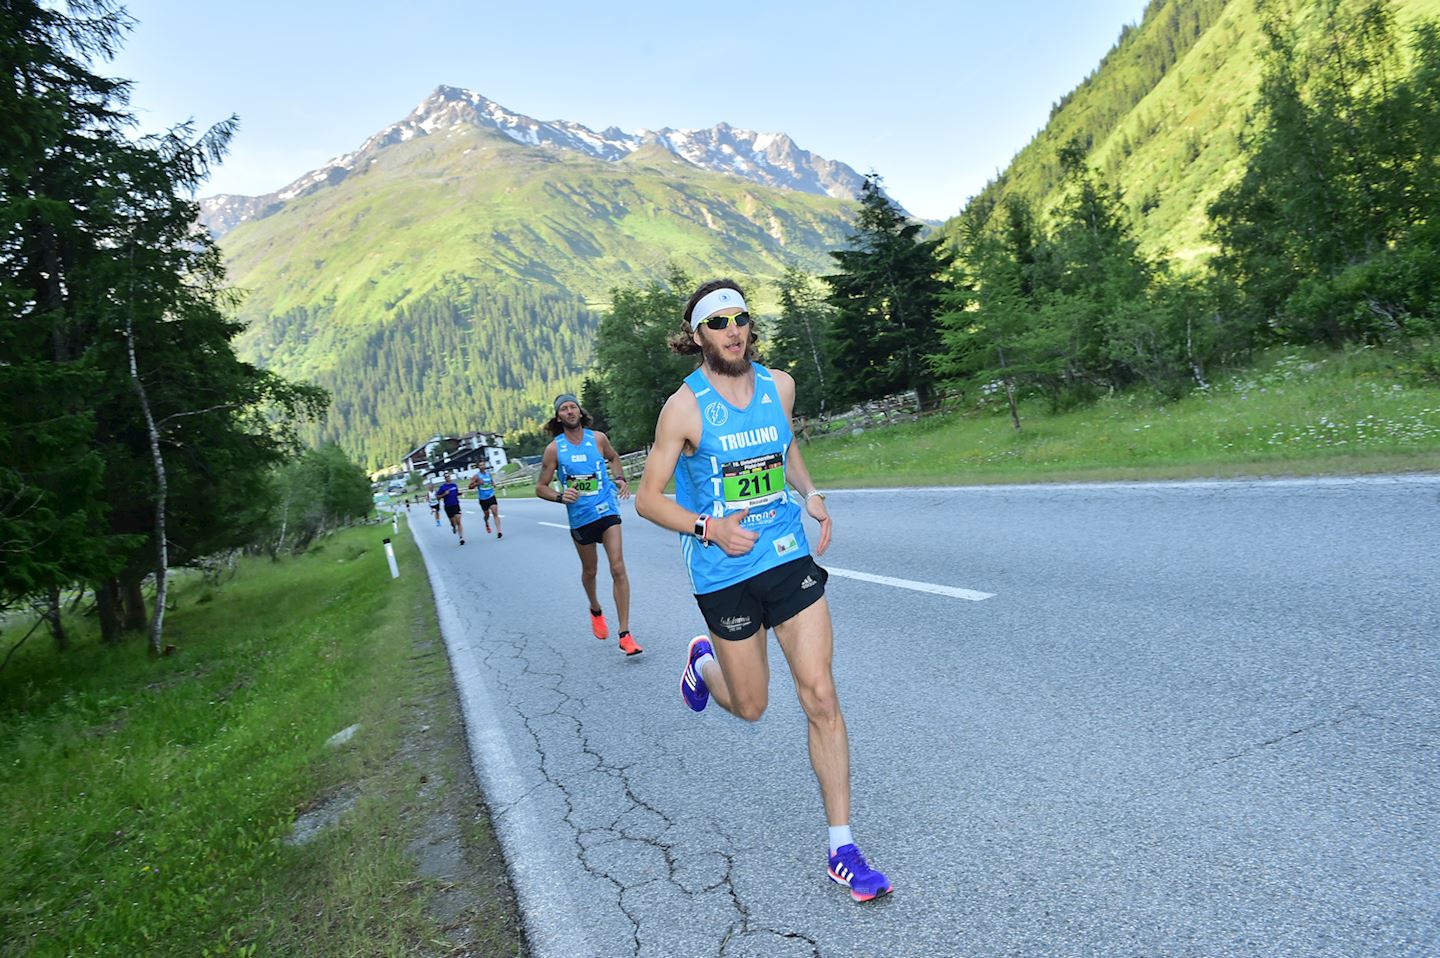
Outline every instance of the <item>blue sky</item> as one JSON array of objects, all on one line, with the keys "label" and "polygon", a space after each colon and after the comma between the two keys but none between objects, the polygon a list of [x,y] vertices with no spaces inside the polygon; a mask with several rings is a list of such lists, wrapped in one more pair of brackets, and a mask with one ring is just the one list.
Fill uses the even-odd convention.
[{"label": "blue sky", "polygon": [[1096,66],[1126,24],[1140,21],[1145,0],[1041,0],[922,2],[739,0],[711,7],[659,2],[459,2],[455,0],[238,2],[131,0],[125,5],[137,23],[120,55],[103,72],[135,80],[133,107],[147,132],[192,118],[203,126],[237,113],[242,123],[229,155],[202,193],[262,193],[277,189],[404,116],[440,83],[464,87],[540,120],[569,119],[596,128],[708,127],[722,120],[742,129],[788,133],[801,148],[883,175],[888,192],[914,213],[934,219],[952,215],[1045,124],[1051,105]]}]

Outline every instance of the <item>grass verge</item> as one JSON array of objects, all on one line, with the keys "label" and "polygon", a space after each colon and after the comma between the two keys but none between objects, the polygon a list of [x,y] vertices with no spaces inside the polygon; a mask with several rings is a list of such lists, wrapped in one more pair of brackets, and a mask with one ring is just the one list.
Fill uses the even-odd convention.
[{"label": "grass verge", "polygon": [[1082,409],[1052,414],[1037,402],[1021,406],[1022,429],[1014,430],[1002,397],[988,398],[977,406],[860,432],[818,438],[805,446],[805,461],[820,484],[839,487],[1340,474],[1440,470],[1440,379],[1412,354],[1356,348],[1342,353],[1291,350],[1267,356],[1257,366],[1173,403],[1135,392],[1109,397]]},{"label": "grass verge", "polygon": [[[233,580],[216,588],[192,579],[181,586],[166,631],[178,654],[150,662],[137,636],[117,647],[101,646],[85,622],[71,622],[76,647],[62,656],[34,637],[0,676],[0,803],[8,836],[0,851],[0,953],[17,956],[106,955],[517,955],[523,950],[514,904],[470,769],[449,672],[421,559],[408,536],[395,537],[402,578],[391,581],[381,542],[389,528],[374,525],[334,534],[302,557],[281,561],[247,560]],[[306,843],[295,842],[297,819],[320,824]],[[342,746],[327,745],[332,735],[357,723],[360,729]]]}]

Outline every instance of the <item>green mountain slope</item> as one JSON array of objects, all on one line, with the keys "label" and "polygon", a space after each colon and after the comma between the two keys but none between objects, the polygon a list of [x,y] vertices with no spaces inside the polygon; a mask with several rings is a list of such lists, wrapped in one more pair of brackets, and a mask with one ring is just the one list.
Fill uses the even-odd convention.
[{"label": "green mountain slope", "polygon": [[[1094,72],[1057,104],[1046,127],[1018,153],[1006,170],[971,202],[987,202],[1018,194],[1044,213],[1059,201],[1058,149],[1075,139],[1088,149],[1091,164],[1101,170],[1110,184],[1122,187],[1141,246],[1149,253],[1167,251],[1182,264],[1198,262],[1212,251],[1206,239],[1205,209],[1215,197],[1241,174],[1242,162],[1237,140],[1254,105],[1261,76],[1261,6],[1286,16],[1303,42],[1315,42],[1323,30],[1322,5],[1304,0],[1151,0],[1139,26],[1127,29]],[[1391,5],[1403,30],[1420,19],[1440,18],[1440,0],[1392,0]],[[944,226],[953,235],[961,220],[957,216]]]},{"label": "green mountain slope", "polygon": [[412,444],[438,431],[510,431],[548,418],[548,400],[557,390],[576,388],[588,361],[597,308],[614,286],[661,277],[671,263],[698,276],[777,277],[790,260],[817,270],[850,230],[850,202],[772,188],[690,166],[659,147],[645,147],[618,162],[520,144],[490,129],[459,125],[385,147],[341,183],[291,201],[273,215],[238,226],[220,239],[231,281],[246,294],[238,314],[250,325],[238,344],[242,355],[290,376],[311,379],[333,390],[336,404],[315,438],[334,438],[372,464],[392,462]]}]

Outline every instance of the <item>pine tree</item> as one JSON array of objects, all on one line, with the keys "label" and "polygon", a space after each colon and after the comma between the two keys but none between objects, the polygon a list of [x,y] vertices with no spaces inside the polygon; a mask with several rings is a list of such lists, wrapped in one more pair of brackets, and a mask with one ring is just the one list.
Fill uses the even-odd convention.
[{"label": "pine tree", "polygon": [[922,224],[909,221],[895,203],[884,194],[879,175],[870,174],[863,185],[849,249],[832,252],[840,271],[822,278],[830,287],[828,302],[835,311],[830,339],[832,361],[839,374],[835,394],[843,400],[862,401],[913,388],[923,408],[931,406],[934,379],[927,359],[939,349],[939,328],[936,320],[945,286],[940,277],[949,264],[949,254],[941,252],[942,238],[921,239]]},{"label": "pine tree", "polygon": [[666,342],[678,329],[692,282],[682,269],[672,267],[666,282],[653,281],[643,286],[613,288],[611,309],[603,316],[595,348],[595,364],[611,426],[609,438],[619,452],[642,448],[653,441],[656,423],[663,404],[696,365],[694,358],[673,355]]},{"label": "pine tree", "polygon": [[796,264],[789,264],[777,284],[780,310],[765,352],[766,363],[789,372],[796,382],[795,414],[799,416],[824,415],[835,378],[829,355],[831,311],[811,276]]},{"label": "pine tree", "polygon": [[1004,392],[1013,427],[1022,428],[1017,400],[1034,391],[1049,395],[1054,403],[1062,390],[1064,342],[1040,321],[1043,298],[1055,285],[1050,264],[1054,254],[1027,204],[1016,196],[1004,202],[997,225],[992,225],[993,208],[971,211],[964,226],[951,288],[942,298],[947,310],[940,316],[942,348],[931,360],[939,377],[951,383],[977,382],[986,392],[998,385]]},{"label": "pine tree", "polygon": [[117,564],[105,538],[103,505],[99,498],[103,461],[90,442],[96,428],[92,397],[100,373],[85,361],[78,331],[83,322],[67,290],[68,267],[85,252],[67,242],[85,213],[71,204],[72,188],[90,170],[90,139],[117,135],[123,120],[107,104],[125,96],[125,84],[95,75],[84,62],[88,56],[113,54],[127,21],[109,3],[71,4],[71,15],[39,2],[9,2],[0,7],[0,121],[7,134],[0,137],[0,296],[5,312],[0,333],[0,453],[0,610],[29,596],[43,595],[75,581],[108,575]]},{"label": "pine tree", "polygon": [[[262,511],[254,491],[292,439],[293,418],[318,410],[323,395],[236,360],[230,343],[240,328],[229,318],[218,249],[196,225],[197,205],[188,199],[228,140],[233,120],[196,137],[189,126],[139,141],[126,138],[125,83],[96,78],[85,65],[85,57],[112,53],[127,23],[106,0],[69,4],[70,16],[42,3],[6,3],[0,51],[10,75],[3,112],[30,123],[11,145],[27,152],[4,163],[5,245],[3,288],[18,319],[3,340],[5,371],[27,369],[30,402],[52,414],[78,413],[67,426],[77,443],[64,451],[75,465],[39,479],[47,498],[87,518],[77,540],[94,554],[86,577],[120,575],[99,588],[102,633],[114,636],[122,610],[130,626],[144,625],[143,578],[155,574],[160,594],[151,623],[151,650],[160,650],[165,573],[169,563],[193,561],[209,550],[241,542]],[[43,391],[66,380],[75,388],[58,398]],[[37,560],[70,547],[62,543],[35,550]]]},{"label": "pine tree", "polygon": [[1071,143],[1058,155],[1067,185],[1065,197],[1053,213],[1057,223],[1053,238],[1056,259],[1055,288],[1046,298],[1043,312],[1066,340],[1064,376],[1068,390],[1080,396],[1092,387],[1122,388],[1130,382],[1131,367],[1118,343],[1131,333],[1130,327],[1149,321],[1148,300],[1152,268],[1143,257],[1124,217],[1121,192],[1112,189],[1087,166],[1080,144]]}]

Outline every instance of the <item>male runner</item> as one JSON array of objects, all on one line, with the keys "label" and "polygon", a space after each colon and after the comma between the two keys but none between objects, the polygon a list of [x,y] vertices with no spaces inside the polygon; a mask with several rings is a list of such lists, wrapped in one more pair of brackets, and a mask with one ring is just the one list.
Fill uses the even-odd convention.
[{"label": "male runner", "polygon": [[427,484],[426,489],[427,499],[427,503],[432,512],[436,527],[440,527],[440,502],[433,487]]},{"label": "male runner", "polygon": [[[629,488],[618,457],[605,434],[588,428],[593,422],[573,395],[563,393],[554,400],[555,415],[546,426],[555,438],[545,449],[535,489],[538,498],[566,504],[571,534],[582,565],[581,581],[589,601],[592,634],[601,641],[608,637],[608,628],[596,593],[597,543],[603,544],[609,562],[614,598],[619,618],[619,647],[628,656],[643,652],[629,631],[629,580],[623,557],[618,497],[629,498]],[[556,492],[549,483],[558,474],[563,491]]]},{"label": "male runner", "polygon": [[[855,901],[867,901],[891,892],[889,879],[868,865],[851,838],[848,736],[832,677],[833,630],[824,587],[829,574],[813,561],[803,525],[802,509],[820,524],[816,556],[827,548],[833,527],[822,494],[815,489],[790,426],[796,385],[786,372],[769,370],[754,360],[754,333],[740,287],[728,279],[700,285],[684,309],[684,329],[669,341],[678,354],[702,354],[702,362],[663,406],[637,498],[638,514],[678,533],[697,602],[710,634],[691,640],[680,687],[685,702],[698,713],[712,697],[725,710],[747,721],[757,721],[768,705],[767,629],[773,629],[788,663],[808,725],[809,752],[829,824],[828,876],[847,887]],[[673,475],[676,495],[673,503],[663,492]]]},{"label": "male runner", "polygon": [[498,540],[503,538],[503,533],[500,528],[500,516],[493,478],[490,472],[488,460],[482,458],[477,465],[478,472],[471,480],[470,487],[476,490],[479,503],[487,534],[491,532],[490,516],[493,511],[495,521],[495,533]]},{"label": "male runner", "polygon": [[438,490],[438,498],[443,501],[444,510],[449,520],[452,533],[458,535],[460,547],[465,544],[460,502],[460,490],[454,482],[450,472],[445,472],[444,481]]}]

